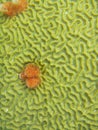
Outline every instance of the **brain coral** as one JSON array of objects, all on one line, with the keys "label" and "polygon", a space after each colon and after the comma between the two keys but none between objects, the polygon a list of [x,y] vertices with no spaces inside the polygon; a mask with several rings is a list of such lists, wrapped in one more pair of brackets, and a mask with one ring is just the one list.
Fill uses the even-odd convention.
[{"label": "brain coral", "polygon": [[[97,38],[98,30],[98,6],[97,8],[98,0],[28,0],[28,9],[20,14],[12,18],[7,17],[0,13],[0,99],[0,130],[98,130],[98,36]],[[26,63],[36,63],[41,68],[42,74],[42,82],[39,87],[33,90],[28,89],[24,83],[17,77]],[[2,3],[7,0],[1,0]]]}]

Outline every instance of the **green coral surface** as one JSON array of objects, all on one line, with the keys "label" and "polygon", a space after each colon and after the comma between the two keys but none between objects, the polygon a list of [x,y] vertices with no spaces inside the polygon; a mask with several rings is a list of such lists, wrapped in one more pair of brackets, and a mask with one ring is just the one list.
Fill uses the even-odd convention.
[{"label": "green coral surface", "polygon": [[[28,9],[20,14],[14,17],[10,18],[0,13],[0,130],[98,130],[98,36],[98,0],[28,0]],[[38,88],[31,90],[26,87],[25,83],[20,80],[18,76],[24,67],[28,62],[32,63],[36,63],[40,67],[41,71],[41,75],[42,81]],[[6,1],[8,0],[1,0],[1,3]]]}]

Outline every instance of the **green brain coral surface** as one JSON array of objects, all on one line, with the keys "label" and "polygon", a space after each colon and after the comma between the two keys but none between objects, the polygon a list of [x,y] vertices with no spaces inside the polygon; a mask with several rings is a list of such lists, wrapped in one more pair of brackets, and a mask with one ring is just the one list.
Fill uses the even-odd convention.
[{"label": "green brain coral surface", "polygon": [[[97,8],[98,0],[28,0],[29,5],[27,10],[16,16],[11,18],[7,17],[0,13],[0,130],[98,130],[98,41],[97,37],[98,29],[98,6]],[[26,64],[30,62],[31,63],[36,63],[40,67],[41,71],[41,75],[42,81],[40,85],[36,89],[32,90],[28,89],[24,83],[19,79],[18,75]],[[7,0],[0,0],[3,2]]]}]

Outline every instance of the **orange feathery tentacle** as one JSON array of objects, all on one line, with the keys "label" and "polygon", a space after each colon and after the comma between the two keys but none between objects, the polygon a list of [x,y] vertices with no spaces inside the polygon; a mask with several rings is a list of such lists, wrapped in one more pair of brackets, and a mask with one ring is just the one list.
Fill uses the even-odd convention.
[{"label": "orange feathery tentacle", "polygon": [[3,13],[9,16],[13,16],[17,14],[19,9],[19,8],[18,4],[14,4],[11,2],[7,2],[5,3],[4,3],[3,7],[5,10]]},{"label": "orange feathery tentacle", "polygon": [[27,8],[27,0],[19,0],[15,2],[6,2],[3,4],[2,5],[0,9],[0,12],[2,12],[6,15],[10,16],[14,16],[21,12]]},{"label": "orange feathery tentacle", "polygon": [[30,78],[26,79],[26,84],[28,88],[36,88],[40,83],[40,79],[38,78]]},{"label": "orange feathery tentacle", "polygon": [[19,0],[18,5],[19,9],[19,13],[20,12],[27,8],[27,0]]},{"label": "orange feathery tentacle", "polygon": [[33,88],[37,87],[40,83],[40,71],[38,67],[33,64],[29,64],[27,65],[26,65],[25,69],[21,72],[19,76],[20,78],[21,79],[27,82],[26,83],[26,84],[28,88]]},{"label": "orange feathery tentacle", "polygon": [[39,68],[36,66],[32,64],[28,64],[25,69],[24,72],[24,73],[27,77],[28,78],[34,77],[32,78],[37,77],[38,77],[40,73]]}]

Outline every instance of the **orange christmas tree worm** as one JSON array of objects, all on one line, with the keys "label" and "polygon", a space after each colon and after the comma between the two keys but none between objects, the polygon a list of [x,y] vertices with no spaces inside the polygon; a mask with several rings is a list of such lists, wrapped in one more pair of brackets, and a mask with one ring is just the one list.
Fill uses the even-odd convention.
[{"label": "orange christmas tree worm", "polygon": [[26,66],[23,71],[24,72],[21,72],[19,76],[20,78],[21,79],[25,81],[28,88],[33,88],[37,87],[40,83],[40,71],[38,67],[32,64],[30,64],[26,65]]},{"label": "orange christmas tree worm", "polygon": [[6,15],[9,16],[13,16],[17,15],[17,14],[22,12],[23,11],[27,8],[27,0],[14,0],[11,2],[6,2],[2,4],[0,4],[0,12],[2,12]]}]

